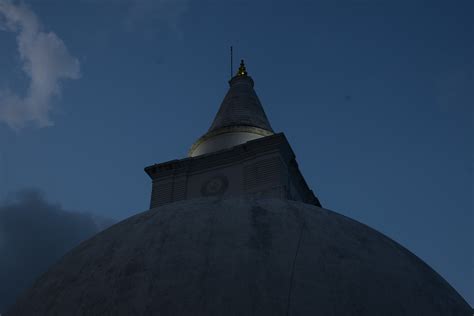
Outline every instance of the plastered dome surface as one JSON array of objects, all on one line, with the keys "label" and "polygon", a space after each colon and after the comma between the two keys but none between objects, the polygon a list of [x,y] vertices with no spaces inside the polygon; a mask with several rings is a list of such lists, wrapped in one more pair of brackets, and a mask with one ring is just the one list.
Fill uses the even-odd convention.
[{"label": "plastered dome surface", "polygon": [[275,199],[255,200],[250,198],[228,199],[205,198],[174,203],[142,213],[125,220],[84,242],[66,255],[36,282],[33,287],[20,298],[7,315],[347,315],[471,315],[471,308],[446,281],[413,254],[385,236],[364,225],[341,215],[309,204]]}]

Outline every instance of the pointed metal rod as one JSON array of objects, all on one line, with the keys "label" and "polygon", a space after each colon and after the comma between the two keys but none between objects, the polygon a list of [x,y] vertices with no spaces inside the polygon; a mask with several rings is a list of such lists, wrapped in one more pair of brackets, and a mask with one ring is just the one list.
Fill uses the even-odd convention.
[{"label": "pointed metal rod", "polygon": [[233,72],[233,48],[234,47],[230,46],[230,77],[232,80]]}]

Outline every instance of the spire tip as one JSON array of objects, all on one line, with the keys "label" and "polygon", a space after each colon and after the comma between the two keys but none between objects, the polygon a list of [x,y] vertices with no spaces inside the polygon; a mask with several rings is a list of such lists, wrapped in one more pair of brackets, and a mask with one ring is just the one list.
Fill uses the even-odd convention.
[{"label": "spire tip", "polygon": [[247,73],[246,68],[244,62],[244,61],[242,58],[239,69],[238,70],[237,76],[247,76]]}]

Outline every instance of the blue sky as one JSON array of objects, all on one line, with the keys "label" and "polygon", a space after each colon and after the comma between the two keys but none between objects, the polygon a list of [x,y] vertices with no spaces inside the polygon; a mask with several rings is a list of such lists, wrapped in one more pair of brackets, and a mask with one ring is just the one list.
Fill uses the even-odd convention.
[{"label": "blue sky", "polygon": [[184,157],[192,143],[207,130],[228,87],[229,71],[229,46],[234,45],[235,69],[239,58],[244,58],[258,94],[274,129],[285,133],[294,149],[302,172],[324,206],[372,226],[402,244],[429,264],[474,305],[473,185],[474,57],[474,1],[422,1],[346,0],[327,1],[93,0],[70,1],[48,0],[26,0],[22,3],[0,0],[0,198],[25,188],[38,188],[51,201],[70,209],[120,220],[148,208],[151,183],[142,168],[151,164]]}]

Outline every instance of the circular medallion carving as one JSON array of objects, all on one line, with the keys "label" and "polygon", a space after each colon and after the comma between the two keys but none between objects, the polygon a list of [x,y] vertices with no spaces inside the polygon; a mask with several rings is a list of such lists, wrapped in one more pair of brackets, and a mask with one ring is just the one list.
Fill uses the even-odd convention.
[{"label": "circular medallion carving", "polygon": [[228,181],[227,177],[222,175],[218,175],[211,178],[204,182],[201,188],[201,195],[204,196],[212,196],[221,195],[227,190],[228,186]]}]

